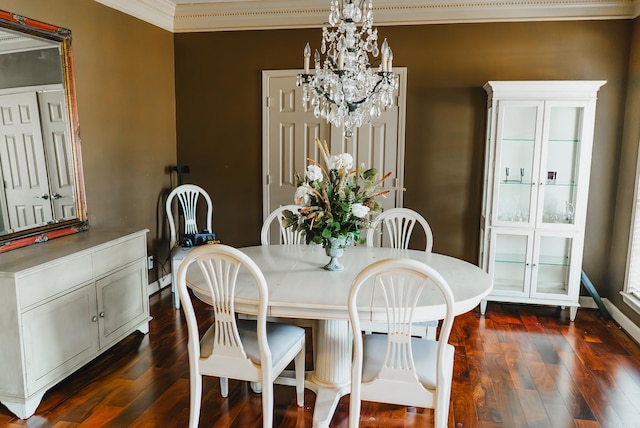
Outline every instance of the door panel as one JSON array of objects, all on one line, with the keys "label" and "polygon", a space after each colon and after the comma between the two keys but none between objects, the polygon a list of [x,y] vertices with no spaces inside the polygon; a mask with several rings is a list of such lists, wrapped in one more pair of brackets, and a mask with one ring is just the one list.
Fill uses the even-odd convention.
[{"label": "door panel", "polygon": [[68,132],[64,94],[62,90],[38,92],[43,140],[49,173],[51,202],[53,206],[53,216],[56,221],[76,218],[73,169]]},{"label": "door panel", "polygon": [[49,185],[39,117],[38,104],[35,92],[6,95],[0,97],[0,157],[9,224],[11,229],[22,229],[49,222],[53,220],[53,215],[49,199]]},{"label": "door panel", "polygon": [[[268,144],[263,144],[265,149],[263,153],[269,154],[263,162],[265,169],[265,185],[267,190],[265,196],[269,203],[265,205],[263,219],[274,209],[283,205],[292,204],[295,190],[295,172],[305,173],[306,165],[306,158],[311,157],[316,158],[318,153],[315,143],[316,137],[322,141],[329,138],[329,127],[324,120],[314,118],[313,114],[305,111],[302,105],[302,89],[296,86],[296,80],[297,72],[293,71],[282,75],[273,75],[268,78],[266,90],[267,98],[266,102],[267,116],[265,137]],[[279,237],[274,236],[274,242],[278,242]]]}]

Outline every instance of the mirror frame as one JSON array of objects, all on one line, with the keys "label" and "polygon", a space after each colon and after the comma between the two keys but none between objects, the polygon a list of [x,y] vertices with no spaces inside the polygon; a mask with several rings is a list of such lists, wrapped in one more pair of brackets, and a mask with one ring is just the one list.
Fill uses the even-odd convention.
[{"label": "mirror frame", "polygon": [[0,253],[58,237],[80,232],[88,229],[87,214],[80,143],[79,122],[77,110],[75,84],[71,43],[72,38],[70,30],[45,23],[5,11],[0,10],[0,27],[17,32],[58,42],[60,46],[63,82],[68,120],[67,128],[69,133],[70,148],[74,170],[74,184],[76,219],[63,221],[58,223],[39,226],[29,229],[0,236]]}]

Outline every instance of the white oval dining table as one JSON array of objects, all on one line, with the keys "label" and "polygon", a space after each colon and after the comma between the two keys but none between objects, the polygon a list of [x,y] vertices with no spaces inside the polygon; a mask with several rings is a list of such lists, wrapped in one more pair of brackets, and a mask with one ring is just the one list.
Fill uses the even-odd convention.
[{"label": "white oval dining table", "polygon": [[[329,260],[321,246],[315,245],[270,245],[239,248],[257,264],[265,276],[269,290],[268,316],[278,317],[317,320],[314,369],[307,374],[306,387],[316,393],[313,421],[313,427],[328,427],[340,398],[350,392],[350,376],[352,339],[348,318],[348,294],[352,282],[361,270],[375,261],[391,258],[408,258],[418,260],[435,268],[444,278],[452,289],[455,301],[454,310],[456,315],[472,310],[489,294],[492,288],[492,281],[487,273],[471,263],[449,256],[421,251],[359,246],[348,247],[339,261],[345,268],[341,271],[327,271],[322,268]],[[437,320],[444,318],[445,306],[434,286],[425,288],[417,305],[414,317],[415,321]],[[257,290],[246,273],[240,272],[236,288],[235,308],[237,312],[255,315],[257,306]],[[358,301],[361,320],[382,321],[383,306],[381,298],[370,287],[366,293],[364,289]],[[201,278],[199,270],[190,268],[186,279],[193,287],[195,296],[210,304],[206,297],[197,290]],[[289,383],[287,379],[281,379],[281,383]]]}]

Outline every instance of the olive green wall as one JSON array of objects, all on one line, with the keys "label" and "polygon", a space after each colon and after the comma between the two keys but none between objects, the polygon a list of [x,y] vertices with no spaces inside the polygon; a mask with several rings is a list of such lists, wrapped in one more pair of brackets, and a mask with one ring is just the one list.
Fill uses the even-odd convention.
[{"label": "olive green wall", "polygon": [[[567,79],[608,80],[599,95],[588,211],[584,266],[593,283],[608,297],[614,293],[607,289],[609,256],[613,223],[632,24],[630,20],[601,21],[473,24],[379,27],[380,39],[387,37],[394,51],[394,65],[408,68],[406,116],[405,206],[415,209],[428,219],[434,232],[434,251],[477,262],[487,97],[482,87],[488,80],[526,80]],[[271,69],[299,69],[302,65],[302,51],[306,42],[319,46],[321,33],[319,29],[179,34],[175,35],[178,162],[190,165],[189,181],[202,185],[212,194],[216,204],[215,229],[223,241],[233,245],[258,244],[262,213],[261,168],[261,71]]]},{"label": "olive green wall", "polygon": [[608,299],[628,317],[634,321],[636,325],[640,325],[640,316],[623,302],[620,292],[624,283],[629,239],[629,227],[632,218],[638,149],[640,137],[640,19],[634,21],[629,60],[628,85],[621,152],[618,171],[619,171],[615,214],[612,238],[610,265],[604,283]]},{"label": "olive green wall", "polygon": [[[175,87],[173,34],[90,0],[0,0],[0,9],[15,13],[71,30],[81,142],[89,222],[92,227],[149,229],[149,251],[152,255],[158,247],[161,259],[168,257],[162,252],[168,249],[168,243],[158,246],[156,237],[163,234],[158,224],[164,221],[164,211],[159,206],[162,193],[171,186],[170,175],[167,171],[168,166],[176,163]],[[150,280],[155,280],[153,271]]]}]

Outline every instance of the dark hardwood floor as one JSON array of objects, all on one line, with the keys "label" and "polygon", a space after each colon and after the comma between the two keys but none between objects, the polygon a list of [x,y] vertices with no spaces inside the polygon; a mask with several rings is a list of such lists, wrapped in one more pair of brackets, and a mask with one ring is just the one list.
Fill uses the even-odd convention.
[{"label": "dark hardwood floor", "polygon": [[[453,388],[448,427],[536,427],[543,428],[640,427],[640,348],[611,320],[604,319],[595,309],[579,309],[575,323],[569,323],[568,312],[557,308],[489,303],[486,316],[481,316],[478,309],[456,318],[451,340],[456,347]],[[0,427],[124,427],[159,428],[186,427],[188,422],[189,388],[185,325],[181,313],[172,308],[170,289],[166,289],[150,297],[153,320],[149,335],[135,333],[49,391],[33,416],[27,420],[16,419],[4,406],[0,405]],[[261,427],[261,397],[252,392],[246,383],[229,380],[229,399],[220,398],[218,379],[205,378],[200,427]],[[433,411],[364,402],[362,408],[361,427],[413,427],[432,426]],[[305,396],[306,403],[303,409],[296,408],[294,388],[276,385],[275,414],[274,426],[291,428],[310,427],[315,397],[309,390]],[[339,402],[331,427],[348,427],[348,395]]]}]

